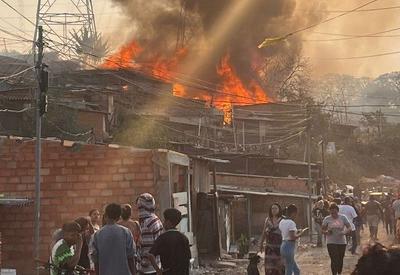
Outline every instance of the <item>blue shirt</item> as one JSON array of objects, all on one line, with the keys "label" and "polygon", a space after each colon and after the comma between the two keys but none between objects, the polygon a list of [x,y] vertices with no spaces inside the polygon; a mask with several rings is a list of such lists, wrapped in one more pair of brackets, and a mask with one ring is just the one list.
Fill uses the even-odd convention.
[{"label": "blue shirt", "polygon": [[136,249],[131,232],[126,228],[117,224],[107,224],[95,233],[93,240],[93,247],[92,258],[94,263],[98,263],[99,267],[99,275],[131,275],[127,259],[135,257]]}]

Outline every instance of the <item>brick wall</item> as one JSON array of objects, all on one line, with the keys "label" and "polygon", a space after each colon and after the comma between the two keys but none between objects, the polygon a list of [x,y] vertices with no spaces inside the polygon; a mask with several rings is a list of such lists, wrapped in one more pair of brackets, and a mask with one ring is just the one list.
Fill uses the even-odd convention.
[{"label": "brick wall", "polygon": [[[63,146],[60,141],[51,141],[47,140],[43,142],[42,165],[42,196],[41,219],[41,258],[47,259],[49,246],[52,232],[57,228],[61,227],[63,223],[81,216],[88,215],[88,211],[93,208],[102,209],[108,202],[127,203],[133,203],[136,197],[143,192],[155,193],[155,166],[152,160],[155,152],[148,150],[135,150],[131,148],[112,148],[105,146],[76,144],[71,147]],[[33,243],[34,221],[34,205],[18,208],[0,207],[0,231],[2,235],[2,261],[3,267],[16,268],[19,275],[33,274]],[[3,138],[0,141],[0,193],[16,196],[34,198],[34,140],[22,141]]]}]

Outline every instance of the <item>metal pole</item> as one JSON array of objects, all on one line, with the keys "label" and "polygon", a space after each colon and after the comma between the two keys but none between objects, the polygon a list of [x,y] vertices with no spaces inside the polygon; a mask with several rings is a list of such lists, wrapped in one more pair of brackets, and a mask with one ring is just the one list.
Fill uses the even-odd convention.
[{"label": "metal pole", "polygon": [[218,258],[221,258],[221,234],[219,226],[218,204],[218,194],[216,180],[216,165],[217,164],[213,163],[213,178],[214,198],[214,210],[215,220],[217,235],[217,252]]},{"label": "metal pole", "polygon": [[326,178],[325,163],[325,140],[323,139],[321,144],[322,148],[321,147],[322,153],[321,151],[322,157],[322,180],[324,192],[323,193],[325,197],[327,194]]},{"label": "metal pole", "polygon": [[308,172],[308,183],[309,203],[309,214],[308,212],[309,218],[309,233],[310,241],[311,243],[313,239],[312,236],[312,185],[311,162],[311,122],[310,118],[311,116],[309,108],[307,108],[308,116],[309,120],[307,130],[307,152]]},{"label": "metal pole", "polygon": [[[40,77],[42,64],[43,54],[43,30],[42,26],[38,26],[38,37],[37,46],[38,50],[36,66],[36,76],[38,80],[38,87],[36,91],[36,137],[35,160],[35,212],[34,235],[34,253],[35,259],[40,259],[40,197],[41,183],[40,179],[41,159],[41,125],[40,102],[41,89],[40,84]],[[39,274],[39,269],[37,269],[37,274]]]},{"label": "metal pole", "polygon": [[38,0],[37,3],[36,21],[35,24],[36,22],[34,33],[33,43],[32,47],[33,59],[33,64],[36,64],[37,60],[36,59],[36,44],[38,32],[38,29],[40,17],[41,4],[41,0]]}]

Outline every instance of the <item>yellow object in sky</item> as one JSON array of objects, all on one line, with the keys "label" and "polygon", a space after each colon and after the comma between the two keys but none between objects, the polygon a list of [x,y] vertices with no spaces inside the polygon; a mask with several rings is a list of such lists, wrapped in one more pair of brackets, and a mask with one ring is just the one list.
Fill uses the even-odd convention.
[{"label": "yellow object in sky", "polygon": [[258,44],[258,48],[261,48],[268,47],[282,41],[287,40],[285,39],[289,36],[287,35],[285,35],[285,36],[269,38],[266,38],[259,46]]}]

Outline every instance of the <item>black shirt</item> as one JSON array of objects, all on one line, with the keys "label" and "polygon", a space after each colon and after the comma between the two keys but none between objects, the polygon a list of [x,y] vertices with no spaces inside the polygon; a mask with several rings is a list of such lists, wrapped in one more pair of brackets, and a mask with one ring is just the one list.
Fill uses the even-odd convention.
[{"label": "black shirt", "polygon": [[168,230],[157,238],[152,247],[149,253],[155,256],[160,256],[162,267],[165,271],[162,273],[165,275],[189,275],[189,264],[191,255],[188,238],[177,230]]}]

